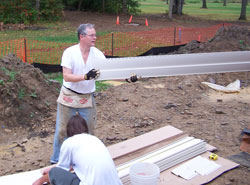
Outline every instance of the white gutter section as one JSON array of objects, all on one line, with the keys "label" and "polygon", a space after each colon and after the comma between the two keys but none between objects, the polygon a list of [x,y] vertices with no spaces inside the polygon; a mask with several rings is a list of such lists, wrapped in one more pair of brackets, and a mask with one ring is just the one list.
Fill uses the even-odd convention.
[{"label": "white gutter section", "polygon": [[138,162],[147,162],[157,164],[159,167],[161,172],[173,166],[191,158],[198,155],[203,153],[206,152],[206,144],[203,140],[194,138],[195,137],[187,137],[179,140],[163,147],[157,150],[144,155],[138,158],[123,164],[117,167],[118,174],[121,180],[124,185],[129,184],[130,184],[129,173],[130,167],[134,164]]},{"label": "white gutter section", "polygon": [[187,54],[169,55],[147,56],[135,57],[115,58],[99,60],[95,61],[94,68],[100,70],[100,77],[96,80],[105,80],[124,79],[128,78],[133,74],[143,78],[152,77],[173,76],[182,75],[201,74],[216,73],[233,72],[250,71],[250,51],[234,51],[232,52],[225,52],[203,53]]}]

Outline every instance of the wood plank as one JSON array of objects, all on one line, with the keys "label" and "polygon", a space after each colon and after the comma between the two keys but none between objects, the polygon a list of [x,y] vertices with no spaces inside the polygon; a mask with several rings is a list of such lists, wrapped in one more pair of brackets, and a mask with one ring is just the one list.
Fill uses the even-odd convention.
[{"label": "wood plank", "polygon": [[172,126],[169,125],[150,132],[130,139],[110,146],[109,145],[108,149],[116,165],[119,165],[125,162],[129,161],[145,154],[151,152],[179,139],[184,137],[188,135],[184,133],[184,132]]}]

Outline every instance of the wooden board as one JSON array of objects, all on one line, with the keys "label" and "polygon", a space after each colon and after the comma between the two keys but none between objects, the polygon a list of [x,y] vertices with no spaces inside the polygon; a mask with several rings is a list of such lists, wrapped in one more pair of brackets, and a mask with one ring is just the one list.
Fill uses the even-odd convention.
[{"label": "wooden board", "polygon": [[184,132],[172,126],[169,125],[150,132],[130,139],[110,146],[108,148],[113,159],[116,165],[119,165],[123,163],[138,157],[155,150],[162,147],[163,146],[182,138],[186,136],[187,136]]}]

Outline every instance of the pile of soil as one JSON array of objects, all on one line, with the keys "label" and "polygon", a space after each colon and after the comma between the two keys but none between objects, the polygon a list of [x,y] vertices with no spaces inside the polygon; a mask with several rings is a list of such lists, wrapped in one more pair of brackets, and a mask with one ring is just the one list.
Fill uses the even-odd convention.
[{"label": "pile of soil", "polygon": [[[95,133],[107,146],[142,134],[167,125],[171,125],[184,131],[188,134],[204,140],[218,149],[216,153],[220,156],[226,157],[240,152],[240,134],[242,130],[250,125],[249,113],[250,105],[250,72],[241,72],[239,73],[211,74],[143,79],[135,83],[124,83],[96,93],[96,99],[98,115],[98,126]],[[0,112],[0,176],[35,169],[49,165],[49,159],[52,152],[53,137],[55,126],[56,100],[59,93],[59,84],[48,80],[40,70],[28,64],[24,63],[12,55],[0,59]],[[180,49],[179,53],[250,50],[250,28],[243,26],[221,29],[213,39],[205,43],[191,43]],[[225,174],[215,180],[210,184],[235,184],[248,185],[250,180],[249,169],[242,166]],[[75,26],[88,20],[104,31],[109,30],[109,25],[114,17],[92,15],[87,17],[81,16],[77,18],[77,14],[83,15],[83,13],[73,13],[69,23]],[[236,94],[226,94],[212,90],[202,85],[203,81],[211,81],[221,85],[226,85],[237,79],[241,80],[241,92]],[[158,19],[150,24],[160,27],[168,24],[166,19]],[[140,29],[150,29],[141,25]],[[127,27],[124,23],[119,29]],[[212,24],[207,22],[202,25]]]},{"label": "pile of soil", "polygon": [[182,47],[177,51],[169,53],[172,54],[195,53],[213,52],[228,51],[241,51],[250,50],[250,27],[248,26],[240,26],[232,25],[234,26],[224,27],[220,28],[217,32],[215,36],[207,42],[201,43],[196,42],[198,41],[193,41]]},{"label": "pile of soil", "polygon": [[14,55],[10,54],[0,59],[0,67],[1,91],[0,98],[1,112],[0,119],[5,121],[2,126],[17,127],[22,126],[28,128],[40,127],[40,121],[51,116],[50,112],[55,110],[55,99],[58,94],[58,89],[60,88],[60,84],[49,80],[45,78],[44,74],[38,69],[29,64],[25,63]]}]

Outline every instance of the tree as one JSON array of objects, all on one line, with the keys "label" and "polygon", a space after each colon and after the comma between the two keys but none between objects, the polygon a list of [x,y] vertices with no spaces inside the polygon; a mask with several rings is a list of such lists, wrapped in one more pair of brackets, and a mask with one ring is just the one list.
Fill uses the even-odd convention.
[{"label": "tree", "polygon": [[77,10],[80,11],[81,9],[81,5],[82,7],[83,0],[79,0],[78,5],[78,6]]},{"label": "tree", "polygon": [[173,20],[172,19],[172,11],[174,0],[170,0],[169,4],[169,8],[168,15],[169,19]]},{"label": "tree", "polygon": [[206,0],[202,0],[202,8],[207,9]]},{"label": "tree", "polygon": [[226,6],[227,2],[227,0],[223,0],[223,6]]},{"label": "tree", "polygon": [[123,14],[127,14],[127,0],[122,0],[122,12]]},{"label": "tree", "polygon": [[102,0],[102,12],[105,12],[105,0]]},{"label": "tree", "polygon": [[248,1],[249,0],[242,0],[241,13],[239,19],[240,20],[246,20],[246,8]]},{"label": "tree", "polygon": [[182,15],[183,15],[182,9],[183,9],[184,0],[174,0],[173,3],[173,11],[172,9],[173,14]]},{"label": "tree", "polygon": [[184,0],[170,0],[169,3],[169,8],[168,15],[169,19],[172,19],[172,14],[183,15],[182,9],[183,9]]},{"label": "tree", "polygon": [[40,6],[40,0],[36,0],[36,9],[39,10]]},{"label": "tree", "polygon": [[178,15],[182,15],[183,14],[182,10],[183,8],[184,0],[179,0],[179,3],[177,13]]},{"label": "tree", "polygon": [[[130,14],[136,14],[140,12],[139,5],[139,1],[137,0],[56,0],[58,1],[62,1],[65,10],[73,10],[84,11],[99,12],[103,12],[115,14],[119,13]],[[47,1],[56,1],[54,0],[46,0]],[[40,1],[40,2],[43,1],[45,0],[41,0]]]},{"label": "tree", "polygon": [[0,22],[2,22],[5,24],[13,23],[14,24],[18,24],[22,23],[27,24],[33,24],[38,22],[39,21],[51,21],[51,22],[60,20],[62,16],[63,5],[62,4],[62,0],[8,0],[0,0],[1,13],[0,14]]}]

